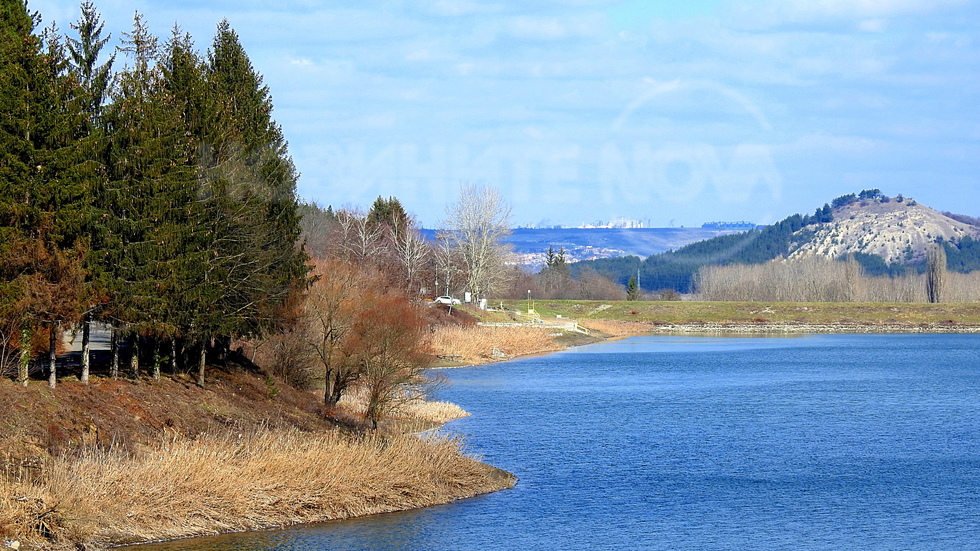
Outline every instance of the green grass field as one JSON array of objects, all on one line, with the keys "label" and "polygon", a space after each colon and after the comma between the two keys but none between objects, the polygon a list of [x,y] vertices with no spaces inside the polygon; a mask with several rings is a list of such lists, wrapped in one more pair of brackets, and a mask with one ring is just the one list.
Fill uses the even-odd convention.
[{"label": "green grass field", "polygon": [[[562,317],[580,320],[603,319],[666,324],[693,324],[697,323],[730,324],[769,323],[774,324],[917,325],[980,325],[980,303],[927,304],[923,303],[772,303],[750,302],[648,301],[611,301],[531,300],[532,307],[544,319]],[[502,301],[505,309],[526,311],[529,305],[526,300]]]}]

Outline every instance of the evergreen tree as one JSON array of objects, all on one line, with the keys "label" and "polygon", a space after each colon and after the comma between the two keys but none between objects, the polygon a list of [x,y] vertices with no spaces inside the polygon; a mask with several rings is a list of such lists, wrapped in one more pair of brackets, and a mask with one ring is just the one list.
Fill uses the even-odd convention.
[{"label": "evergreen tree", "polygon": [[632,276],[629,280],[627,287],[627,300],[631,301],[635,301],[640,300],[640,290],[638,282],[636,276]]},{"label": "evergreen tree", "polygon": [[92,1],[85,1],[81,6],[82,15],[78,22],[71,26],[78,34],[78,38],[68,37],[66,43],[69,54],[69,64],[82,90],[83,98],[83,108],[88,115],[90,124],[97,125],[101,114],[104,102],[107,98],[112,75],[111,70],[116,55],[111,55],[107,61],[99,66],[98,62],[102,51],[111,36],[101,37],[104,25]]},{"label": "evergreen tree", "polygon": [[179,307],[181,296],[189,288],[185,271],[188,234],[193,226],[190,208],[195,199],[195,174],[192,155],[192,143],[183,122],[178,102],[164,84],[164,76],[156,62],[157,40],[149,31],[141,15],[136,14],[132,32],[124,34],[123,51],[131,55],[133,66],[121,74],[108,117],[110,125],[112,174],[106,204],[111,210],[111,240],[104,249],[113,272],[109,278],[112,291],[112,318],[144,336],[170,337],[179,331],[185,312]]},{"label": "evergreen tree", "polygon": [[220,310],[226,314],[220,333],[230,335],[250,335],[285,322],[285,307],[290,297],[303,283],[306,272],[305,256],[298,244],[300,230],[296,191],[297,175],[280,128],[273,119],[271,95],[226,20],[219,25],[206,65],[206,76],[213,109],[208,127],[219,131],[210,136],[203,193],[209,197],[215,219],[214,238],[210,246],[223,278],[223,294]]},{"label": "evergreen tree", "polygon": [[566,298],[571,291],[570,287],[572,280],[569,267],[566,261],[564,248],[561,246],[557,252],[550,245],[546,256],[546,263],[537,277],[543,292],[546,297],[555,298]]},{"label": "evergreen tree", "polygon": [[[74,86],[66,76],[67,66],[62,45],[53,29],[47,30],[42,38],[33,34],[40,18],[27,12],[26,4],[18,0],[4,0],[0,5],[0,170],[0,255],[5,260],[0,267],[0,313],[20,317],[21,332],[20,345],[23,358],[29,357],[31,336],[43,324],[54,338],[62,325],[77,319],[82,290],[82,235],[88,211],[86,181],[78,175],[82,158],[76,132],[80,119]],[[52,370],[49,381],[54,386],[57,376]],[[26,384],[26,373],[22,371],[20,377]]]},{"label": "evergreen tree", "polygon": [[386,228],[389,233],[400,234],[411,225],[410,218],[398,199],[394,197],[390,197],[386,200],[379,196],[374,202],[367,215],[367,223],[371,226],[377,228]]},{"label": "evergreen tree", "polygon": [[86,260],[87,284],[87,296],[82,331],[82,357],[80,381],[88,383],[90,355],[90,324],[100,304],[105,298],[105,270],[94,247],[103,240],[100,235],[105,229],[105,213],[97,199],[98,190],[105,185],[107,178],[106,156],[107,152],[107,142],[102,116],[103,105],[107,97],[112,76],[111,69],[116,55],[111,55],[105,63],[99,65],[99,58],[110,36],[102,37],[103,24],[95,7],[89,0],[81,5],[81,18],[70,27],[78,33],[78,37],[66,37],[69,71],[78,88],[78,105],[84,116],[84,122],[77,130],[84,161],[79,168],[79,176],[87,181],[91,201],[86,226],[88,253]]}]

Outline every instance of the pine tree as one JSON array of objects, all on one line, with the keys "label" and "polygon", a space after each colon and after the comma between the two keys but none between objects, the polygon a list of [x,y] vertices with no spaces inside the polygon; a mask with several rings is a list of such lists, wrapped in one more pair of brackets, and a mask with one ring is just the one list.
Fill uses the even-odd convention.
[{"label": "pine tree", "polygon": [[627,301],[636,301],[640,299],[640,291],[638,282],[636,276],[632,276],[629,280],[627,287]]},{"label": "pine tree", "polygon": [[219,24],[208,58],[207,80],[212,97],[213,117],[207,127],[222,130],[211,136],[205,194],[210,195],[215,215],[214,239],[210,247],[223,278],[224,291],[220,310],[225,313],[225,322],[219,333],[230,335],[251,335],[284,322],[283,309],[292,293],[303,283],[306,272],[305,256],[297,244],[300,231],[296,191],[297,175],[280,127],[273,121],[271,95],[226,20]]},{"label": "pine tree", "polygon": [[90,209],[86,224],[85,233],[90,237],[87,241],[88,254],[86,259],[87,285],[87,299],[82,330],[82,360],[80,380],[87,384],[89,375],[90,353],[90,325],[97,312],[99,305],[104,299],[104,269],[94,248],[101,240],[99,234],[104,231],[106,214],[99,206],[97,199],[98,190],[105,185],[107,174],[106,160],[107,142],[102,116],[103,105],[107,97],[112,74],[111,69],[116,55],[111,55],[104,64],[98,64],[103,49],[110,36],[102,37],[103,25],[93,3],[86,1],[81,6],[82,13],[79,21],[70,27],[78,33],[78,38],[66,37],[70,73],[78,87],[78,104],[85,117],[84,124],[77,130],[85,159],[79,174],[89,183]]},{"label": "pine tree", "polygon": [[131,55],[133,66],[120,74],[112,105],[106,116],[110,131],[111,180],[107,190],[106,204],[109,209],[112,229],[104,250],[113,272],[108,279],[112,297],[109,312],[114,320],[145,336],[170,337],[179,331],[183,314],[179,299],[188,287],[182,267],[186,265],[187,236],[193,224],[189,207],[195,200],[195,171],[193,166],[192,143],[183,122],[178,102],[164,84],[162,71],[157,63],[158,41],[149,31],[141,15],[136,14],[133,31],[124,34],[123,51]]},{"label": "pine tree", "polygon": [[107,98],[112,75],[111,70],[116,55],[111,55],[107,61],[99,66],[98,62],[102,51],[111,36],[101,37],[104,25],[92,1],[85,1],[81,6],[82,15],[78,22],[70,26],[79,34],[78,39],[70,37],[66,40],[70,66],[82,90],[84,109],[89,116],[89,124],[98,125],[104,102]]},{"label": "pine tree", "polygon": [[394,197],[390,197],[386,200],[379,196],[374,202],[367,215],[367,221],[369,225],[376,227],[382,227],[386,228],[388,232],[398,234],[403,232],[410,224],[410,218],[398,199]]},{"label": "pine tree", "polygon": [[569,290],[568,288],[571,282],[570,270],[565,258],[565,252],[563,246],[556,251],[550,246],[546,255],[546,264],[537,277],[547,297],[558,298],[565,297]]},{"label": "pine tree", "polygon": [[182,246],[181,257],[172,274],[179,292],[174,294],[171,303],[174,325],[170,335],[172,342],[175,337],[188,338],[197,342],[201,352],[198,368],[199,383],[203,384],[205,352],[211,337],[222,334],[229,314],[221,308],[225,288],[219,250],[222,236],[234,235],[234,229],[222,229],[224,221],[219,198],[208,190],[205,182],[207,178],[208,148],[216,131],[207,125],[213,118],[213,104],[205,82],[206,67],[194,49],[192,38],[175,27],[161,57],[162,85],[188,139],[183,145],[186,149],[183,159],[193,174],[193,180],[188,182],[185,190],[187,223],[180,235]]},{"label": "pine tree", "polygon": [[[7,318],[6,331],[15,325],[11,317],[19,317],[22,366],[29,360],[31,335],[43,325],[53,339],[62,323],[72,323],[77,318],[82,290],[82,236],[88,211],[86,182],[78,173],[83,160],[77,138],[80,119],[74,86],[66,76],[67,66],[62,45],[54,29],[46,30],[42,38],[33,34],[40,18],[35,14],[29,14],[24,3],[17,0],[5,0],[0,5],[0,170],[0,255],[4,260],[0,269],[0,313]],[[57,381],[53,370],[49,380],[52,387]],[[19,377],[26,385],[26,373],[22,370]]]}]

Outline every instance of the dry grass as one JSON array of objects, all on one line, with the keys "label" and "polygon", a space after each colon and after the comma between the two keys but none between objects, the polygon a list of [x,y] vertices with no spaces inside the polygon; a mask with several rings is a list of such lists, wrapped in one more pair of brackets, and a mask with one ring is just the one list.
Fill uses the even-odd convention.
[{"label": "dry grass", "polygon": [[593,319],[581,324],[592,331],[615,337],[623,337],[649,334],[651,327],[651,323],[646,323],[620,320],[598,319]]},{"label": "dry grass", "polygon": [[91,449],[82,450],[77,457],[51,459],[42,480],[29,481],[9,474],[0,479],[0,537],[40,545],[82,542],[101,544],[183,537],[230,531],[251,530],[300,523],[352,517],[436,504],[512,486],[513,477],[461,454],[459,443],[445,438],[385,437],[350,437],[335,433],[308,433],[280,430],[241,434],[205,435],[196,439],[174,438],[137,454]]},{"label": "dry grass", "polygon": [[431,346],[438,355],[455,357],[466,363],[481,363],[493,358],[493,350],[498,349],[507,357],[511,357],[559,350],[563,347],[557,343],[549,330],[535,327],[516,326],[508,327],[477,326],[469,328],[453,327],[438,327],[432,335]]},{"label": "dry grass", "polygon": [[[457,442],[440,439],[422,441],[412,436],[346,436],[325,416],[318,394],[297,391],[261,375],[242,370],[213,370],[206,388],[197,387],[179,376],[150,383],[96,379],[89,386],[63,381],[55,391],[39,380],[26,388],[0,379],[0,457],[0,540],[17,540],[35,548],[72,547],[78,543],[119,543],[198,535],[348,517],[440,503],[513,485],[513,477],[465,456]],[[391,429],[422,430],[438,423],[397,420]],[[351,426],[361,419],[350,415]]]},{"label": "dry grass", "polygon": [[[455,404],[448,402],[428,400],[420,396],[407,399],[397,404],[392,416],[421,422],[425,424],[440,425],[456,419],[466,417],[471,414]],[[354,416],[363,416],[367,406],[367,393],[359,387],[353,387],[343,395],[340,401],[340,405]]]},{"label": "dry grass", "polygon": [[[961,327],[980,326],[980,303],[834,303],[690,301],[646,301],[626,302],[574,301],[551,301],[539,303],[537,309],[544,317],[560,314],[564,317],[578,319],[581,324],[592,327],[594,322],[602,320],[630,321],[655,326],[697,324],[726,324],[750,326],[761,322],[804,325],[809,324],[875,325],[890,326],[933,326],[951,330]],[[518,310],[521,306],[521,301],[505,301],[505,305]]]},{"label": "dry grass", "polygon": [[426,401],[413,401],[403,406],[402,411],[405,415],[421,421],[426,421],[432,423],[443,424],[453,420],[469,416],[471,414],[457,405],[449,402],[424,400]]}]

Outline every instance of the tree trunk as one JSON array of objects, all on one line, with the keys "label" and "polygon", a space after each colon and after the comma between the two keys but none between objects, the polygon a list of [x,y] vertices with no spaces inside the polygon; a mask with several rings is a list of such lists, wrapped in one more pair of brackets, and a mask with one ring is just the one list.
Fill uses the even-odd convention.
[{"label": "tree trunk", "polygon": [[931,303],[938,303],[942,301],[942,297],[945,285],[945,275],[947,267],[947,259],[944,247],[940,245],[927,253],[926,284],[926,288],[927,300]]},{"label": "tree trunk", "polygon": [[203,387],[205,383],[205,367],[206,361],[207,343],[207,339],[203,339],[201,343],[200,353],[198,367],[198,371],[197,384]]},{"label": "tree trunk", "polygon": [[171,353],[170,368],[172,374],[176,374],[178,367],[178,345],[177,338],[171,338]]},{"label": "tree trunk", "polygon": [[333,370],[328,368],[326,372],[325,381],[324,401],[325,405],[330,406],[336,405],[336,401],[334,399],[334,393],[335,381],[333,375]]},{"label": "tree trunk", "polygon": [[20,359],[18,369],[18,380],[23,387],[28,386],[29,370],[31,358],[31,351],[32,331],[30,325],[25,323],[21,330]]},{"label": "tree trunk", "polygon": [[120,358],[119,357],[119,334],[118,327],[114,324],[113,324],[110,331],[110,344],[111,352],[110,377],[114,380],[118,379],[119,373]]},{"label": "tree trunk", "polygon": [[139,376],[139,343],[140,339],[138,333],[132,332],[130,338],[131,347],[130,366],[130,371],[132,378],[138,380]]},{"label": "tree trunk", "polygon": [[155,341],[152,346],[153,355],[152,368],[153,369],[152,373],[154,380],[160,380],[161,374],[162,357],[160,353],[160,349],[162,345],[162,341],[155,339]]},{"label": "tree trunk", "polygon": [[230,352],[231,340],[230,336],[215,337],[215,344],[218,354],[218,362],[222,365],[226,364]]},{"label": "tree trunk", "polygon": [[339,374],[335,374],[335,380],[332,386],[333,388],[332,394],[330,399],[332,404],[338,404],[342,397],[343,393],[345,389],[341,383]]},{"label": "tree trunk", "polygon": [[89,384],[90,362],[91,351],[90,338],[90,333],[91,323],[87,316],[83,321],[82,334],[82,346],[81,369],[80,381],[84,384]]},{"label": "tree trunk", "polygon": [[49,349],[48,353],[49,373],[48,384],[50,388],[54,389],[57,385],[57,374],[56,357],[58,326],[59,326],[57,322],[52,322],[49,331]]}]

